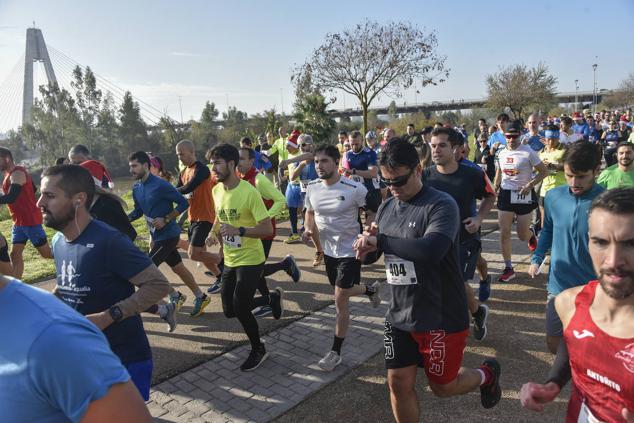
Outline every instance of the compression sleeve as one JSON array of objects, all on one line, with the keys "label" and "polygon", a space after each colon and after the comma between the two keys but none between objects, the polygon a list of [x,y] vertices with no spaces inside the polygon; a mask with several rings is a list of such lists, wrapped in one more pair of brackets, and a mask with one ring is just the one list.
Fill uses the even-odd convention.
[{"label": "compression sleeve", "polygon": [[546,383],[553,382],[562,388],[566,385],[571,378],[571,370],[568,350],[564,339],[561,339],[554,362],[550,370]]},{"label": "compression sleeve", "polygon": [[22,187],[22,186],[18,184],[12,183],[10,186],[9,191],[6,195],[0,196],[0,204],[11,204],[15,202],[21,191]]},{"label": "compression sleeve", "polygon": [[420,238],[407,239],[390,236],[383,234],[379,234],[377,238],[378,247],[384,254],[393,254],[403,259],[416,262],[420,261],[438,264],[449,251],[452,244],[452,240],[444,234],[437,232],[433,232]]},{"label": "compression sleeve", "polygon": [[188,194],[192,192],[202,183],[211,176],[210,169],[206,166],[199,163],[196,167],[193,178],[187,183],[177,188],[178,191],[182,194]]}]

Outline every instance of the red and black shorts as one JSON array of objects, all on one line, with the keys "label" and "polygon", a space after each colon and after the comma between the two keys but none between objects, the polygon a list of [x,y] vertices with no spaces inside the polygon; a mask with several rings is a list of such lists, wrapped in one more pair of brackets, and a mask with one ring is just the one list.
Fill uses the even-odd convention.
[{"label": "red and black shorts", "polygon": [[386,320],[384,333],[385,361],[387,369],[395,369],[407,367],[414,365],[424,368],[427,377],[430,382],[440,385],[448,384],[456,379],[461,366],[469,330],[447,334],[444,330],[435,330],[424,332],[407,332],[394,327]]}]

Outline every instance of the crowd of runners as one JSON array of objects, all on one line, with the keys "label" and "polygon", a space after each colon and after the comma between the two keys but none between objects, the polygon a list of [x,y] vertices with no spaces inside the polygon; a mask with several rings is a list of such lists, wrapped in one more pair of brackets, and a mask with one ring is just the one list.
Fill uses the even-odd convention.
[{"label": "crowd of runners", "polygon": [[[291,254],[277,263],[268,260],[276,234],[276,219],[287,211],[291,230],[285,243],[303,243],[314,250],[313,267],[324,270],[333,289],[336,312],[332,346],[316,364],[328,373],[345,358],[344,342],[350,321],[349,297],[364,296],[375,308],[381,304],[381,290],[391,290],[384,334],[385,358],[392,411],[397,422],[416,422],[420,419],[416,388],[417,367],[423,368],[432,392],[442,398],[479,390],[483,408],[492,408],[500,401],[502,364],[490,356],[474,369],[461,367],[470,332],[477,343],[486,340],[492,280],[479,238],[484,218],[497,206],[500,246],[504,268],[496,282],[506,284],[518,275],[512,262],[511,235],[513,228],[532,256],[527,276],[534,277],[549,263],[545,317],[546,345],[556,358],[545,383],[528,382],[520,389],[522,406],[539,412],[572,379],[567,422],[634,422],[634,150],[631,111],[548,117],[531,115],[524,124],[501,113],[492,127],[482,118],[471,146],[464,128],[439,123],[418,133],[412,124],[401,138],[392,130],[339,132],[337,144],[315,144],[311,135],[280,128],[278,138],[268,133],[255,142],[243,137],[238,145],[218,144],[205,152],[205,164],[191,141],[182,140],[175,147],[181,170],[173,177],[158,156],[138,150],[127,157],[134,181],[131,210],[113,191],[112,180],[104,164],[91,158],[86,146],[76,145],[53,166],[45,169],[38,188],[26,168],[15,164],[11,150],[0,148],[0,170],[5,173],[0,204],[7,204],[14,224],[10,241],[0,236],[0,330],[5,340],[0,351],[0,407],[3,421],[152,421],[142,401],[148,400],[153,366],[151,349],[140,317],[146,312],[163,319],[169,332],[177,330],[179,310],[192,294],[192,318],[203,314],[214,294],[220,296],[224,316],[239,320],[252,348],[239,369],[254,372],[268,357],[257,319],[269,315],[279,320],[284,312],[284,290],[267,288],[267,276],[284,271],[295,283],[302,280],[302,271]],[[24,246],[30,241],[43,258],[54,259],[57,277],[53,296],[22,283]],[[150,238],[149,253],[144,253],[132,242],[138,237],[131,221],[146,220]],[[382,261],[387,278],[367,285],[362,283],[363,266]],[[200,285],[182,261],[181,252],[205,268],[209,280]],[[189,290],[177,291],[157,267],[165,262]],[[42,225],[57,231],[50,244]]]}]

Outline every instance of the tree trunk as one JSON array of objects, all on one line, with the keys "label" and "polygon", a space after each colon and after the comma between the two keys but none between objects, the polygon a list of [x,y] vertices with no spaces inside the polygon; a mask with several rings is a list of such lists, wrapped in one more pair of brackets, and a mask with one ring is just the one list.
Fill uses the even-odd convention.
[{"label": "tree trunk", "polygon": [[364,137],[367,132],[368,132],[368,106],[365,102],[361,102],[362,111],[363,117],[363,131],[362,133]]}]

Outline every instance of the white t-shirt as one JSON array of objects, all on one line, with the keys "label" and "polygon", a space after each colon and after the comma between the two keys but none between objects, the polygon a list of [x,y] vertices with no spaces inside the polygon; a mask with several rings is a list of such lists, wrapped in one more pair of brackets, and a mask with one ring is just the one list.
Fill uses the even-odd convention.
[{"label": "white t-shirt", "polygon": [[529,183],[532,177],[532,169],[542,161],[536,152],[527,145],[521,144],[515,150],[505,149],[499,152],[498,158],[498,164],[501,171],[501,188],[508,190],[519,190],[528,183]]},{"label": "white t-shirt", "polygon": [[328,186],[321,180],[316,180],[309,183],[306,190],[305,203],[306,209],[314,211],[316,224],[319,230],[320,239],[323,245],[325,254],[333,258],[355,257],[355,252],[352,245],[360,232],[358,218],[359,208],[364,207],[367,190],[363,184],[341,177],[337,183]]},{"label": "white t-shirt", "polygon": [[560,131],[560,135],[559,142],[563,145],[564,145],[578,141],[583,139],[583,135],[578,133],[574,133],[570,135],[569,135],[563,131]]}]

